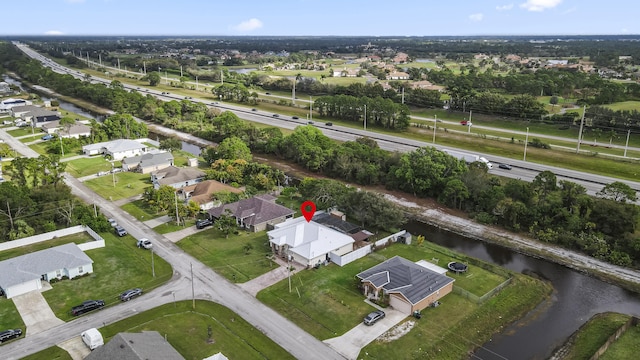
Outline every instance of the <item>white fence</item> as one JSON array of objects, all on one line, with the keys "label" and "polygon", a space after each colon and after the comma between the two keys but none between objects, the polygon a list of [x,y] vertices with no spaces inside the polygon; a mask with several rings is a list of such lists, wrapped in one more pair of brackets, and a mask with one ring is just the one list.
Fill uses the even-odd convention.
[{"label": "white fence", "polygon": [[384,246],[392,242],[398,241],[398,238],[407,234],[406,229],[399,232],[386,237],[377,241],[372,245],[371,244],[360,248],[341,256],[334,253],[329,253],[330,260],[340,266],[343,266],[367,255],[373,251],[373,247],[379,247]]},{"label": "white fence", "polygon": [[103,238],[90,228],[82,225],[78,225],[73,227],[63,229],[36,235],[29,237],[11,241],[0,243],[0,251],[11,249],[50,240],[61,237],[78,233],[84,232],[86,231],[95,241],[85,243],[77,245],[84,251],[91,249],[100,248],[105,246]]}]

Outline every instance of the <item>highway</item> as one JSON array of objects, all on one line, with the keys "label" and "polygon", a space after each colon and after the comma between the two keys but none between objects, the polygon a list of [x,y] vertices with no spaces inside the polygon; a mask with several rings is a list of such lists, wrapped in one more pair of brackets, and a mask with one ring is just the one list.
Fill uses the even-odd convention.
[{"label": "highway", "polygon": [[[501,176],[528,181],[532,181],[541,171],[549,170],[556,174],[559,180],[568,180],[584,186],[590,195],[594,195],[602,189],[604,185],[617,181],[623,182],[636,191],[640,191],[640,182],[619,179],[556,167],[542,165],[530,162],[492,155],[478,153],[478,155],[483,156],[496,165],[489,173]],[[382,150],[404,152],[411,151],[419,147],[432,146],[438,149],[457,149],[427,142],[415,140],[358,129],[334,125],[326,126],[323,122],[315,121],[313,125],[320,129],[329,138],[339,141],[352,141],[359,137],[367,136],[376,140]],[[232,111],[242,119],[291,130],[298,126],[307,124],[307,119],[293,119],[289,116],[280,114],[275,118],[273,113],[259,111],[252,111],[247,107],[195,99],[189,101],[200,102],[224,110]],[[62,66],[31,49],[24,44],[14,43],[29,56],[40,61],[46,66],[61,74],[70,74],[78,78],[84,78],[86,74]],[[123,84],[126,89],[139,91],[153,95],[164,100],[183,100],[183,97],[172,94],[164,94],[160,91],[151,89],[139,89],[133,86]],[[110,84],[111,80],[92,76],[91,81]],[[498,163],[506,163],[512,165],[512,171],[497,168]],[[529,137],[536,137],[540,135],[530,132]],[[568,138],[560,138],[567,141],[573,141]],[[640,169],[637,177],[640,181]],[[467,150],[458,150],[465,152],[471,152]]]}]

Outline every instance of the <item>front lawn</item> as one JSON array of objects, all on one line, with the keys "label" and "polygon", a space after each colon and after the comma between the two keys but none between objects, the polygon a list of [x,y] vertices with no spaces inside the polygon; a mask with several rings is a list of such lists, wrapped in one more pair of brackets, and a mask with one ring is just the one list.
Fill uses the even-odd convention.
[{"label": "front lawn", "polygon": [[13,300],[2,297],[0,299],[0,331],[8,329],[14,329],[21,328],[24,334],[26,331],[25,325],[18,311],[14,304]]},{"label": "front lawn", "polygon": [[66,171],[73,176],[77,178],[96,174],[99,172],[107,172],[112,169],[112,165],[105,158],[101,156],[96,157],[82,158],[72,160],[67,162]]},{"label": "front lawn", "polygon": [[165,234],[174,232],[179,231],[184,229],[195,225],[196,220],[192,219],[187,219],[184,224],[176,225],[175,219],[165,223],[164,223],[153,228],[155,232],[161,234]]},{"label": "front lawn", "polygon": [[53,347],[43,350],[39,352],[22,358],[22,360],[72,360],[72,358],[67,351],[57,346],[53,346]]},{"label": "front lawn", "polygon": [[[86,185],[105,199],[112,200],[127,198],[143,193],[144,189],[151,186],[150,178],[149,174],[144,174],[129,172],[122,172],[120,173],[116,173],[115,176],[104,176],[89,180],[83,183]],[[115,180],[115,187],[114,184],[114,178]]]},{"label": "front lawn", "polygon": [[166,214],[166,212],[156,213],[147,205],[145,200],[139,199],[121,206],[122,210],[126,211],[130,215],[140,221],[146,221]]},{"label": "front lawn", "polygon": [[152,265],[151,260],[152,252],[137,248],[135,239],[128,235],[120,239],[110,232],[100,234],[105,240],[106,247],[87,251],[86,253],[93,261],[94,273],[81,278],[56,282],[52,284],[53,289],[42,293],[56,316],[66,321],[73,317],[69,314],[71,307],[79,304],[88,299],[103,299],[107,305],[121,302],[118,297],[121,292],[130,288],[139,287],[146,291],[156,287],[168,281],[172,275],[172,268],[167,262],[158,256],[154,254],[155,279],[152,275]]},{"label": "front lawn", "polygon": [[270,258],[272,253],[266,232],[250,233],[241,229],[237,235],[230,234],[228,238],[214,226],[180,240],[177,245],[224,277],[233,282],[242,283],[250,280],[278,267]]}]

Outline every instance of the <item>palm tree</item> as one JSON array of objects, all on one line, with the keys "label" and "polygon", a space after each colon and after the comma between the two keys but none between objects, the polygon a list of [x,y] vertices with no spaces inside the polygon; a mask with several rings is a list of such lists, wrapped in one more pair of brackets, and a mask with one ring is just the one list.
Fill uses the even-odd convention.
[{"label": "palm tree", "polygon": [[296,98],[295,93],[295,89],[297,81],[301,79],[302,77],[301,73],[297,73],[294,79],[293,85],[292,96],[292,102],[294,106],[295,104],[295,100]]}]

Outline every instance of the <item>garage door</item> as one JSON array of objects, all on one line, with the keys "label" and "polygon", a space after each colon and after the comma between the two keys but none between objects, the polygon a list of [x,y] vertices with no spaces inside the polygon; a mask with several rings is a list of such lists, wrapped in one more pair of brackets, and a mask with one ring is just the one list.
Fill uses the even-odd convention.
[{"label": "garage door", "polygon": [[405,300],[401,298],[392,295],[391,297],[390,295],[390,306],[391,306],[395,309],[403,313],[410,315],[411,313],[411,304],[409,303]]},{"label": "garage door", "polygon": [[8,287],[5,291],[8,299],[15,296],[21,295],[30,291],[37,290],[42,286],[39,279],[34,280],[28,281],[23,283]]}]

